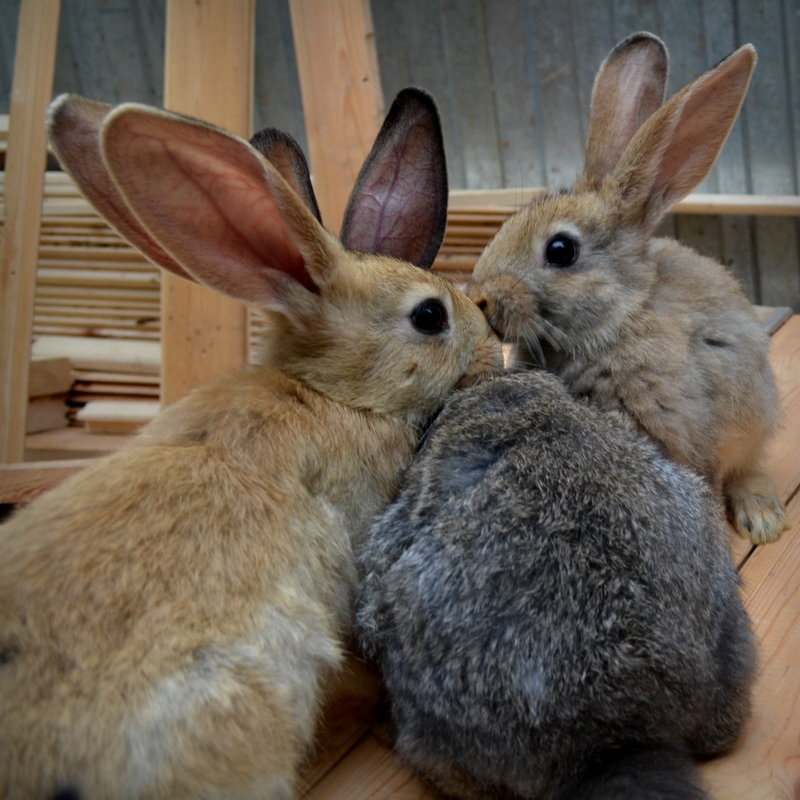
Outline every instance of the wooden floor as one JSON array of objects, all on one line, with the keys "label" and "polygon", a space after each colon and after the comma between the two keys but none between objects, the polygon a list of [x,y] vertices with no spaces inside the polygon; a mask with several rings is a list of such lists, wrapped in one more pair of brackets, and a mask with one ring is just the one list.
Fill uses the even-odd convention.
[{"label": "wooden floor", "polygon": [[[754,548],[732,533],[732,549],[742,577],[744,598],[760,643],[760,667],[754,691],[754,712],[743,736],[731,754],[702,765],[702,777],[714,800],[800,800],[800,492],[800,316],[793,316],[773,333],[771,358],[784,402],[784,425],[771,448],[769,468],[788,504],[792,526],[777,543]],[[411,774],[396,759],[371,728],[370,715],[376,695],[377,681],[364,667],[353,660],[340,692],[331,702],[319,735],[320,746],[316,757],[304,774],[304,797],[313,800],[434,800],[439,796]]]}]

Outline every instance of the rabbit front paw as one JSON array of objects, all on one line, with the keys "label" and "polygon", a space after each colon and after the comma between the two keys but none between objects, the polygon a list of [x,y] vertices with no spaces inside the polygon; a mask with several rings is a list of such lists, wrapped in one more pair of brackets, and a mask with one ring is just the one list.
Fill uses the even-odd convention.
[{"label": "rabbit front paw", "polygon": [[778,496],[772,479],[760,470],[739,474],[727,481],[725,493],[731,520],[735,528],[740,535],[757,545],[776,541],[790,523],[784,505]]}]

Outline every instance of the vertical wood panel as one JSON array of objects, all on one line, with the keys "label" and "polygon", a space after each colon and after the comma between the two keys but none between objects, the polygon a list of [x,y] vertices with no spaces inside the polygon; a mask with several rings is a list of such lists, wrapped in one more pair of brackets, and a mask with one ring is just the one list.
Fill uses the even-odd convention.
[{"label": "vertical wood panel", "polygon": [[441,4],[442,22],[445,40],[445,56],[450,78],[452,97],[460,128],[470,133],[462,139],[465,188],[478,188],[489,185],[497,185],[502,182],[495,111],[481,4],[476,0],[444,0]]},{"label": "vertical wood panel", "polygon": [[[750,190],[756,193],[790,194],[798,192],[792,167],[796,157],[787,134],[787,103],[789,88],[787,81],[787,57],[783,50],[783,17],[781,0],[763,0],[755,4],[741,0],[738,4],[739,22],[742,35],[753,42],[761,55],[749,91],[746,136],[749,153]],[[760,301],[769,305],[789,305],[795,308],[800,307],[800,267],[796,255],[800,246],[797,223],[792,219],[763,218],[755,220],[755,242],[757,250],[760,276]],[[786,258],[790,252],[794,257]]]},{"label": "vertical wood panel", "polygon": [[530,6],[526,0],[508,0],[502,3],[485,3],[484,10],[487,41],[496,111],[502,173],[502,185],[509,188],[521,188],[545,185],[545,164],[541,123],[542,119],[535,106],[537,75],[533,48],[529,46],[533,29]]},{"label": "vertical wood panel", "polygon": [[348,198],[356,177],[380,127],[383,115],[383,106],[372,22],[368,0],[332,0],[321,3],[314,0],[291,0],[290,5],[309,152],[317,197],[325,224],[332,231],[338,233]]},{"label": "vertical wood panel", "polygon": [[534,38],[532,43],[536,57],[539,85],[541,126],[544,134],[544,150],[546,161],[545,179],[547,187],[557,190],[571,185],[577,176],[582,161],[583,143],[581,132],[581,110],[578,106],[576,70],[574,66],[576,57],[571,29],[570,10],[568,2],[554,5],[547,0],[535,0],[532,4],[534,15]]},{"label": "vertical wood panel", "polygon": [[[167,12],[165,83],[165,107],[218,124],[246,138],[250,136],[252,124],[254,0],[170,0]],[[210,290],[167,273],[162,274],[162,404],[171,403],[196,386],[245,362],[247,341],[246,311],[240,303]]]},{"label": "vertical wood panel", "polygon": [[12,90],[5,181],[5,218],[0,249],[0,464],[23,459],[28,393],[29,364],[43,187],[46,156],[45,111],[52,94],[60,5],[60,0],[23,0],[20,8]]},{"label": "vertical wood panel", "polygon": [[255,51],[255,82],[254,131],[266,127],[276,127],[288,132],[299,142],[305,152],[307,148],[298,74],[292,36],[291,19],[287,0],[258,0],[256,14],[256,40],[258,44]]}]

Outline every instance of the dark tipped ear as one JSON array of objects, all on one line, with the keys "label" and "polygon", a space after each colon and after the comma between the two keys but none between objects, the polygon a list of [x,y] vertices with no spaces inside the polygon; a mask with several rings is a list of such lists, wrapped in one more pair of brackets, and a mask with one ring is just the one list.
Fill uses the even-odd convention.
[{"label": "dark tipped ear", "polygon": [[628,37],[613,48],[600,67],[594,83],[582,181],[588,187],[596,187],[616,166],[627,145],[642,125],[663,103],[668,79],[669,59],[666,47],[658,37],[646,32],[639,32]]},{"label": "dark tipped ear", "polygon": [[320,222],[321,216],[311,181],[308,164],[304,154],[296,140],[287,133],[275,128],[265,128],[254,135],[250,141],[250,145],[267,158]]},{"label": "dark tipped ear", "polygon": [[73,179],[86,197],[116,230],[155,264],[189,280],[195,280],[145,229],[126,204],[105,165],[101,151],[101,128],[113,107],[75,95],[61,95],[53,101],[48,111],[47,127],[51,145],[60,163]]},{"label": "dark tipped ear", "polygon": [[443,140],[438,112],[431,96],[418,88],[406,88],[397,95],[358,177],[345,213],[341,237],[342,243],[351,250],[394,256],[424,268],[430,267],[440,247],[446,225],[448,190]]}]

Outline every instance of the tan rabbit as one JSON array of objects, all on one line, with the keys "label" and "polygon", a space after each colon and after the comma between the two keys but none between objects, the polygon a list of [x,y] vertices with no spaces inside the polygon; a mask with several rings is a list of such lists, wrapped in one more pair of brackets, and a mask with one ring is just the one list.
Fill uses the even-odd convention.
[{"label": "tan rabbit", "polygon": [[[342,639],[349,629],[355,579],[354,552],[372,515],[389,499],[426,423],[452,388],[500,365],[500,346],[476,306],[438,277],[398,259],[400,255],[427,267],[444,232],[446,180],[438,116],[428,95],[404,89],[394,103],[351,197],[342,244],[325,230],[272,165],[244,140],[204,123],[143,106],[106,107],[77,97],[60,97],[50,109],[49,132],[57,155],[98,208],[156,263],[263,308],[274,325],[262,362],[199,389],[162,412],[128,448],[84,471],[17,513],[0,531],[0,796],[7,798],[291,798],[299,764],[311,742],[324,681],[342,662]],[[279,135],[265,146],[300,191],[312,191],[305,163]]]},{"label": "tan rabbit", "polygon": [[700,183],[710,170],[738,114],[757,58],[753,47],[746,44],[662,105],[668,62],[665,46],[649,33],[630,36],[614,48],[601,67],[594,86],[584,170],[570,193],[545,195],[509,219],[478,260],[468,293],[485,312],[493,328],[518,346],[519,360],[539,360],[563,379],[574,395],[585,396],[600,408],[620,410],[657,441],[670,456],[704,474],[725,497],[736,529],[755,544],[775,540],[787,524],[784,507],[760,464],[766,441],[778,425],[779,405],[773,376],[767,360],[768,340],[738,284],[722,265],[670,239],[651,237],[654,229],[670,207]]}]

